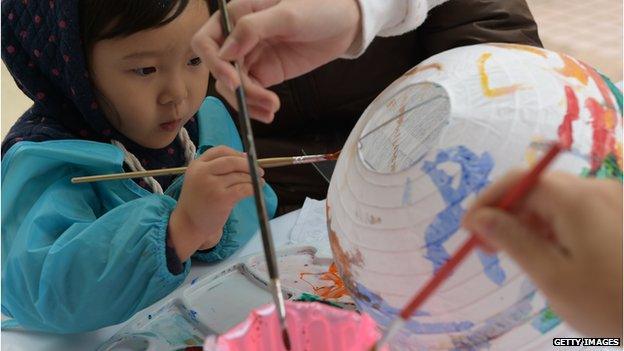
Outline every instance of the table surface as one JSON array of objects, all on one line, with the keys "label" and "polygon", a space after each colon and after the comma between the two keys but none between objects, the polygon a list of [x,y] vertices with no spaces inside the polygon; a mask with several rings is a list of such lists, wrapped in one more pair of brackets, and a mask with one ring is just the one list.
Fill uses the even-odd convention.
[{"label": "table surface", "polygon": [[[93,350],[107,340],[126,324],[122,323],[117,325],[86,333],[67,335],[60,335],[20,331],[1,331],[1,351],[29,351],[33,350],[44,351],[74,351]],[[232,256],[225,260],[216,264],[209,264],[193,261],[190,273],[186,278],[185,283],[196,277],[210,274],[245,256],[262,252],[262,245],[260,236],[258,231],[247,244]],[[270,222],[275,245],[278,249],[288,244],[290,232],[299,215],[299,209],[274,219]]]}]

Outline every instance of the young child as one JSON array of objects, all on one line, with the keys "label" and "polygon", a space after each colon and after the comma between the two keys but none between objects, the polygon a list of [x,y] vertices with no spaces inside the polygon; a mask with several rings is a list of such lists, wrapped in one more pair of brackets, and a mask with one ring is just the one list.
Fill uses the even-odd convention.
[{"label": "young child", "polygon": [[[205,0],[29,0],[7,0],[2,2],[2,58],[21,89],[35,102],[10,131],[2,145],[2,312],[27,329],[61,333],[83,332],[119,323],[167,295],[183,282],[190,268],[190,256],[208,262],[227,258],[257,230],[257,219],[252,191],[247,161],[237,131],[223,105],[214,98],[205,98],[209,72],[190,48],[191,37],[210,16]],[[76,176],[181,166],[190,165],[184,177],[162,177],[71,185],[70,179]],[[275,193],[265,184],[264,195],[271,216],[276,208]]]}]

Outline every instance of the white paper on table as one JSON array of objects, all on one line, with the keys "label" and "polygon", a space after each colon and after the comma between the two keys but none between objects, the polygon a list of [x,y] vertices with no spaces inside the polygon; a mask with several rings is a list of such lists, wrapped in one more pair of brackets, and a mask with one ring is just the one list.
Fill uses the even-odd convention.
[{"label": "white paper on table", "polygon": [[306,198],[297,220],[290,234],[290,243],[296,245],[310,245],[318,248],[317,257],[332,257],[328,236],[325,205],[325,200],[318,200]]}]

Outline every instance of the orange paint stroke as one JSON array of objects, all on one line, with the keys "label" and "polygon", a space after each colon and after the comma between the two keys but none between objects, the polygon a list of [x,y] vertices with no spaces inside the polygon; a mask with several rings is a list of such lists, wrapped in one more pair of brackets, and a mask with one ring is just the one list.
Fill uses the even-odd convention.
[{"label": "orange paint stroke", "polygon": [[515,84],[510,86],[495,88],[491,88],[489,84],[489,78],[486,71],[485,67],[486,61],[493,55],[487,52],[482,54],[478,61],[478,65],[481,81],[481,85],[483,92],[483,94],[487,97],[493,98],[513,93],[514,92],[521,88],[521,84]]},{"label": "orange paint stroke", "polygon": [[548,57],[548,52],[540,48],[526,45],[507,43],[493,43],[495,44],[490,44],[490,45],[498,47],[519,50],[531,53],[546,58]]},{"label": "orange paint stroke", "polygon": [[615,151],[616,160],[620,169],[624,169],[623,154],[623,148],[622,143],[619,142],[616,144]]},{"label": "orange paint stroke", "polygon": [[574,78],[578,80],[582,85],[587,85],[589,79],[587,70],[582,67],[582,66],[573,59],[567,55],[563,54],[559,54],[559,55],[563,62],[563,67],[555,70],[562,75],[569,78]]},{"label": "orange paint stroke", "polygon": [[592,79],[596,84],[602,96],[607,107],[615,111],[615,106],[613,98],[610,90],[599,73],[594,70],[593,68],[582,62],[579,63],[584,67],[586,71]]},{"label": "orange paint stroke", "polygon": [[544,139],[540,137],[534,137],[532,141],[529,145],[529,146],[525,152],[525,160],[528,166],[530,167],[534,166],[537,162],[538,152],[538,148],[535,146],[544,142]]},{"label": "orange paint stroke", "polygon": [[404,115],[402,115],[406,107],[402,106],[400,110],[401,116],[398,118],[396,127],[392,134],[391,141],[392,146],[391,165],[391,172],[396,172],[397,164],[397,160],[399,148],[400,130],[404,120]]},{"label": "orange paint stroke", "polygon": [[613,116],[614,111],[608,108],[604,108],[600,103],[593,98],[588,98],[586,101],[586,107],[590,112],[592,117],[593,137],[593,142],[591,152],[591,168],[593,172],[600,168],[605,157],[611,153],[616,153],[616,146],[615,129],[608,128],[607,121],[611,118],[616,118]]},{"label": "orange paint stroke", "polygon": [[[300,279],[310,285],[315,293],[317,295],[324,299],[335,299],[339,298],[348,294],[345,284],[338,274],[337,268],[335,264],[336,263],[332,263],[329,268],[328,272],[322,273],[308,273],[304,272],[300,273]],[[329,281],[333,284],[326,286],[322,286],[318,287],[308,281],[304,277],[308,275],[320,276],[320,280]]]},{"label": "orange paint stroke", "polygon": [[437,69],[435,70],[441,71],[442,69],[442,65],[438,63],[431,63],[433,64],[429,64],[421,66],[419,65],[411,69],[402,75],[405,77],[411,76],[424,71],[432,69]]}]

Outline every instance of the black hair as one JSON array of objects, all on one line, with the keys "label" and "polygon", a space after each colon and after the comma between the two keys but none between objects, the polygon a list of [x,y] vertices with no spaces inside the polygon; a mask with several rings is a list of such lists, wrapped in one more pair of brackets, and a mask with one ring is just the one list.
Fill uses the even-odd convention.
[{"label": "black hair", "polygon": [[186,8],[190,0],[79,0],[79,6],[81,38],[84,52],[88,56],[93,46],[97,41],[119,37],[125,37],[146,29],[161,27],[176,19]]}]

